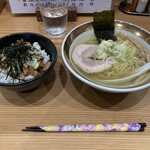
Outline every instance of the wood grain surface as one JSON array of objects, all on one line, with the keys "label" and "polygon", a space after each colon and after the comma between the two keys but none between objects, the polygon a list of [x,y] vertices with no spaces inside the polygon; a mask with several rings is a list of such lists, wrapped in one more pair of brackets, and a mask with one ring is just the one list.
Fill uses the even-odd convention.
[{"label": "wood grain surface", "polygon": [[[89,150],[150,150],[150,89],[146,89],[141,91],[123,94],[115,94],[102,92],[94,89],[82,83],[69,72],[62,61],[61,52],[61,45],[65,35],[60,38],[50,38],[45,32],[42,22],[37,22],[35,15],[20,15],[18,16],[12,15],[6,6],[0,16],[0,37],[11,33],[20,32],[25,32],[27,31],[39,33],[51,39],[55,43],[58,50],[58,60],[47,81],[40,86],[37,90],[29,93],[20,93],[1,88],[0,99],[0,150],[75,150],[80,150],[84,149]],[[39,125],[77,124],[88,123],[120,123],[123,122],[146,122],[147,126],[145,132],[128,133],[119,132],[109,133],[104,132],[84,133],[46,133],[24,132],[20,130],[26,126]],[[122,20],[136,24],[150,31],[150,18],[145,16],[134,16],[125,14],[120,11],[116,5],[116,19]],[[78,16],[77,22],[69,22],[67,32],[76,26],[84,22],[93,20],[91,16]]]},{"label": "wood grain surface", "polygon": [[0,13],[1,13],[6,3],[6,0],[1,0],[0,3]]}]

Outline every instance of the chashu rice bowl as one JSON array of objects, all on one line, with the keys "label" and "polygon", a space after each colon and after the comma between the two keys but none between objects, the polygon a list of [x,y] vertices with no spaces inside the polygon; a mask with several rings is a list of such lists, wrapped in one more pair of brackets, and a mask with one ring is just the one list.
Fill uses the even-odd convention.
[{"label": "chashu rice bowl", "polygon": [[0,38],[1,62],[1,79],[0,86],[14,91],[25,92],[31,91],[37,88],[46,78],[55,65],[57,58],[57,50],[54,44],[51,40],[44,36],[36,33],[26,32],[21,32],[19,33],[14,33]]}]

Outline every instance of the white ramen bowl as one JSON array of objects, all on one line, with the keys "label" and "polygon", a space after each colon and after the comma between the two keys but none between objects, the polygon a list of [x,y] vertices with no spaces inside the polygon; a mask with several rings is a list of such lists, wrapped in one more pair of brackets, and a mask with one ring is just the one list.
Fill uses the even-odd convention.
[{"label": "white ramen bowl", "polygon": [[[85,37],[86,39],[86,34],[91,34],[91,30],[93,30],[92,23],[93,22],[86,22],[76,27],[69,32],[64,39],[61,50],[62,58],[64,62],[65,65],[72,74],[81,81],[86,84],[96,89],[107,92],[118,93],[125,93],[138,91],[150,87],[150,82],[137,86],[133,87],[122,88],[118,88],[110,87],[99,84],[96,83],[88,79],[82,75],[78,72],[76,70],[73,66],[70,60],[69,55],[70,47],[73,47],[76,43],[76,42],[80,43],[80,37]],[[118,20],[115,20],[115,29],[118,30],[122,31],[126,33],[126,32],[132,35],[134,39],[138,42],[141,40],[145,47],[147,49],[150,51],[150,32],[136,25],[132,24],[131,23]]]}]

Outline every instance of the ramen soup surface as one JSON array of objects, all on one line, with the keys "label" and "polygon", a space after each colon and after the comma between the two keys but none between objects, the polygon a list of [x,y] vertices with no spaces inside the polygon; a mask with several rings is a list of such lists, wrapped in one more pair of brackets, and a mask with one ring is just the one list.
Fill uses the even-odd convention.
[{"label": "ramen soup surface", "polygon": [[81,75],[85,78],[97,84],[99,84],[110,87],[125,88],[130,87],[134,87],[145,83],[149,81],[150,77],[150,73],[149,71],[138,77],[127,82],[110,82],[113,80],[129,76],[129,75],[133,74],[142,66],[146,63],[150,61],[150,49],[149,44],[139,37],[127,31],[116,29],[115,32],[115,36],[117,37],[117,41],[113,41],[109,40],[108,41],[102,40],[103,41],[99,44],[98,44],[94,34],[93,30],[90,30],[83,33],[76,38],[72,44],[70,48],[69,55],[71,62],[75,70]]}]

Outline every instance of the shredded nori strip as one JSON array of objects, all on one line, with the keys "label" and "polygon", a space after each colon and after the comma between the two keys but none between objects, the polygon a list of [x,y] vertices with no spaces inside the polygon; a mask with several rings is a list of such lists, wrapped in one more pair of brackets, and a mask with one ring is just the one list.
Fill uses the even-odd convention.
[{"label": "shredded nori strip", "polygon": [[[0,49],[0,67],[5,70],[7,70],[7,75],[6,80],[9,75],[14,79],[15,79],[15,78],[20,80],[20,77],[23,71],[23,65],[27,60],[31,60],[32,59],[32,55],[29,51],[33,50],[32,49],[31,46],[26,45],[26,42],[22,40],[18,41],[20,42],[14,43],[13,43],[9,46],[7,46],[2,49]],[[2,59],[5,58],[4,60]]]},{"label": "shredded nori strip", "polygon": [[115,22],[115,11],[113,10],[104,10],[106,11],[98,12],[94,12],[93,14],[93,18],[94,20],[92,24],[93,26],[95,35],[98,41],[99,44],[101,41],[102,40],[108,40],[110,39],[114,41],[116,40],[116,36],[115,38],[114,33],[115,26],[114,28],[115,24],[114,26]]}]

